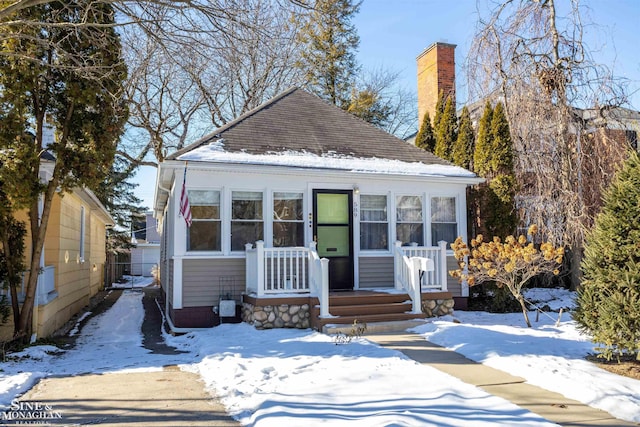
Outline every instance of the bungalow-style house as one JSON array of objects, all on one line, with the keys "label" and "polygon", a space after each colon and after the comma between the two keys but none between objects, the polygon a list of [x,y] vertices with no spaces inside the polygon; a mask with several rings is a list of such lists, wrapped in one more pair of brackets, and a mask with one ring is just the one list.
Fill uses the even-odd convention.
[{"label": "bungalow-style house", "polygon": [[159,165],[154,205],[161,236],[160,278],[166,297],[166,314],[172,328],[177,331],[212,326],[235,315],[259,328],[284,327],[319,328],[328,323],[374,322],[415,318],[450,312],[455,301],[468,297],[468,288],[447,275],[455,263],[448,246],[458,235],[466,236],[466,187],[481,181],[473,174],[389,134],[300,89],[292,88],[167,158]]},{"label": "bungalow-style house", "polygon": [[[85,188],[76,188],[73,192],[64,194],[58,193],[54,196],[41,260],[33,318],[33,338],[40,338],[49,336],[59,329],[84,307],[88,305],[91,298],[103,287],[106,252],[106,228],[114,225],[114,221],[105,208],[91,191]],[[51,177],[53,158],[48,152],[44,152],[41,159],[41,179],[46,180]],[[14,328],[12,314],[6,323],[0,326],[0,341],[11,340]],[[24,298],[26,281],[29,273],[25,272],[23,279],[23,288],[17,293],[20,304]],[[26,254],[31,252],[31,238],[28,231],[25,238]],[[28,221],[27,212],[21,212],[18,216],[19,220]],[[8,297],[10,291],[4,291]]]}]

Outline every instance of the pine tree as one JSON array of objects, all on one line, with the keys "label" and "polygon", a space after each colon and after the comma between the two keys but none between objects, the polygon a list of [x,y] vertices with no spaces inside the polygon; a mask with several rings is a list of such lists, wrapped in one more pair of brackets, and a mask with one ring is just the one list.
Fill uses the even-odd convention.
[{"label": "pine tree", "polygon": [[474,132],[468,108],[465,106],[462,110],[459,121],[458,136],[452,148],[452,159],[453,163],[464,168],[471,169],[471,165],[473,160],[474,147],[475,143],[474,138]]},{"label": "pine tree", "polygon": [[437,103],[436,101],[433,123],[433,124],[434,133],[438,126],[441,118],[444,111],[445,104],[446,102],[445,98],[444,93],[441,89],[438,94]]},{"label": "pine tree", "polygon": [[502,103],[498,102],[493,111],[490,129],[492,139],[491,144],[491,154],[489,163],[490,171],[494,174],[513,174],[513,146],[511,138],[509,125],[505,113],[504,107]]},{"label": "pine tree", "polygon": [[487,101],[478,125],[478,132],[475,145],[473,162],[474,172],[483,177],[484,177],[490,172],[490,164],[489,159],[492,147],[491,132],[491,126],[493,114],[493,109],[489,101]]},{"label": "pine tree", "polygon": [[446,160],[452,160],[452,147],[457,138],[458,129],[458,125],[455,107],[451,98],[452,97],[448,97],[445,104],[443,112],[436,128],[435,136],[436,141],[434,150],[434,154]]},{"label": "pine tree", "polygon": [[421,126],[417,135],[416,136],[415,144],[417,147],[433,153],[435,146],[435,138],[433,128],[431,124],[430,116],[428,112],[426,112],[423,119]]},{"label": "pine tree", "polygon": [[305,46],[301,53],[300,67],[303,71],[309,88],[315,94],[337,106],[346,110],[350,104],[351,91],[358,68],[356,60],[356,53],[359,43],[359,38],[355,27],[351,21],[353,17],[359,10],[361,2],[355,3],[351,0],[317,0],[307,20],[298,36],[299,41]]},{"label": "pine tree", "polygon": [[[54,195],[60,190],[64,192],[83,186],[95,189],[108,173],[114,158],[116,146],[127,117],[127,109],[122,97],[127,70],[121,58],[120,39],[114,28],[115,13],[110,3],[90,4],[83,2],[51,2],[23,9],[16,18],[30,21],[34,25],[8,28],[14,32],[0,42],[0,46],[7,55],[0,56],[0,95],[1,115],[12,118],[11,123],[22,123],[21,127],[13,124],[10,132],[0,131],[0,150],[3,154],[0,180],[4,183],[3,190],[13,209],[28,208],[31,248],[26,269],[38,271]],[[25,295],[15,327],[15,337],[25,339],[30,336],[31,320],[36,294],[38,274],[31,274],[26,284]],[[40,155],[46,148],[54,157],[51,178],[46,183],[40,180]],[[47,148],[43,144],[43,129],[47,117],[57,129],[57,140]],[[46,26],[38,27],[39,22]]]},{"label": "pine tree", "polygon": [[640,161],[638,154],[633,151],[604,194],[604,205],[595,222],[595,226],[587,237],[582,265],[583,279],[578,291],[577,308],[573,316],[580,329],[591,334],[593,342],[597,344],[596,350],[608,359],[616,355],[633,354],[640,360],[640,252],[637,247],[640,239]]},{"label": "pine tree", "polygon": [[475,192],[476,215],[478,216],[478,230],[481,234],[504,238],[515,233],[517,225],[517,217],[515,209],[515,197],[517,186],[513,165],[513,150],[509,127],[502,103],[498,103],[493,109],[488,101],[480,121],[474,154],[474,170],[488,181],[479,185]]},{"label": "pine tree", "polygon": [[94,191],[100,201],[110,213],[116,223],[116,227],[110,228],[107,232],[107,251],[113,253],[122,252],[132,247],[130,234],[132,217],[143,216],[145,208],[140,205],[142,201],[133,193],[134,189],[139,185],[129,181],[133,176],[130,170],[130,164],[117,157],[116,158],[109,174]]}]

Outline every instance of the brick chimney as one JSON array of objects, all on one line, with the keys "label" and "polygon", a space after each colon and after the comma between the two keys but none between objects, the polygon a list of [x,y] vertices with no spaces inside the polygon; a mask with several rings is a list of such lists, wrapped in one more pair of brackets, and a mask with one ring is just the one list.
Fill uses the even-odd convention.
[{"label": "brick chimney", "polygon": [[451,96],[455,106],[455,49],[456,45],[440,42],[436,42],[431,45],[420,54],[417,58],[418,121],[418,127],[421,124],[425,113],[428,111],[432,121],[433,120],[439,92],[441,89],[446,97]]}]

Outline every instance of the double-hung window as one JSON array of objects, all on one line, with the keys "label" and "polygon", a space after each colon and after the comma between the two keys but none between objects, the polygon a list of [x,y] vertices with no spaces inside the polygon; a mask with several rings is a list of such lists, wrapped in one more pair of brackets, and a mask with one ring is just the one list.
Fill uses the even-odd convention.
[{"label": "double-hung window", "polygon": [[424,243],[423,212],[423,200],[421,196],[413,195],[396,196],[396,238],[404,245],[412,243],[417,243],[420,247]]},{"label": "double-hung window", "polygon": [[303,199],[303,194],[295,192],[273,192],[273,247],[292,247],[304,245]]},{"label": "double-hung window", "polygon": [[431,227],[432,245],[437,245],[439,241],[446,241],[448,244],[454,242],[457,236],[456,200],[455,197],[431,197]]},{"label": "double-hung window", "polygon": [[387,205],[387,196],[383,195],[360,195],[360,246],[362,250],[388,250],[388,228]]},{"label": "double-hung window", "polygon": [[244,251],[246,243],[254,243],[259,240],[263,240],[264,231],[263,210],[263,192],[232,191],[231,222],[231,251]]},{"label": "double-hung window", "polygon": [[187,245],[187,251],[221,251],[221,227],[220,204],[220,192],[213,190],[189,190],[188,194],[192,217],[192,223],[188,230]]}]

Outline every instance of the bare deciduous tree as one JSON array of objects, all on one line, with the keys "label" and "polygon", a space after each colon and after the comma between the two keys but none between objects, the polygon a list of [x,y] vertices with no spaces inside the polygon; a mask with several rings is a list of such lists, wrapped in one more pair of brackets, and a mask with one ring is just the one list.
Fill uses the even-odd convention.
[{"label": "bare deciduous tree", "polygon": [[235,21],[228,21],[223,33],[215,26],[192,36],[199,42],[185,45],[181,37],[160,39],[155,35],[149,35],[143,27],[131,27],[122,32],[129,68],[132,74],[128,92],[131,104],[130,129],[118,153],[136,165],[143,164],[152,165],[162,160],[166,154],[177,150],[214,128],[221,126],[255,107],[290,86],[300,83],[300,72],[293,66],[298,58],[298,44],[294,42],[295,24],[290,21],[290,16],[297,11],[288,2],[283,6],[267,0],[238,0]]},{"label": "bare deciduous tree", "polygon": [[[583,38],[587,25],[583,22],[584,11],[578,0],[561,1],[555,0],[517,0],[491,1],[492,8],[486,19],[481,19],[469,56],[469,85],[472,98],[496,97],[504,101],[516,151],[516,171],[522,189],[520,195],[521,221],[541,225],[552,243],[566,245],[572,252],[572,285],[577,287],[585,230],[593,223],[594,203],[599,203],[600,188],[609,181],[612,172],[622,158],[625,147],[602,138],[592,138],[587,144],[584,139],[594,122],[584,119],[586,108],[599,114],[607,109],[623,105],[626,101],[623,82],[615,80],[607,67],[597,64],[592,58]],[[610,156],[607,161],[593,164],[593,156],[605,152]]]}]

